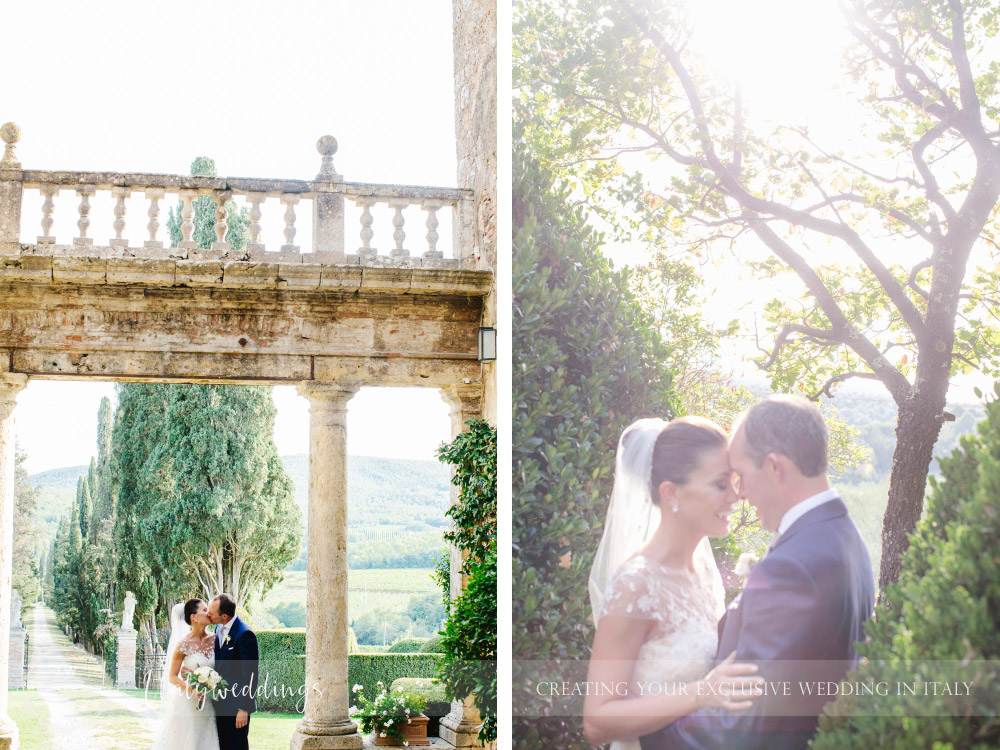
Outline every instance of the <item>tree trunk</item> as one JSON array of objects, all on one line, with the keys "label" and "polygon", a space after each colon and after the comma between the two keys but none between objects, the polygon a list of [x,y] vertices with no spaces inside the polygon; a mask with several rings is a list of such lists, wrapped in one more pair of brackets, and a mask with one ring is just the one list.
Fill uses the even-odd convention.
[{"label": "tree trunk", "polygon": [[896,433],[897,437],[890,480],[888,503],[883,521],[882,538],[882,552],[879,582],[879,590],[897,581],[901,570],[901,558],[910,543],[908,537],[921,517],[929,467],[942,423],[945,399],[943,388],[940,396],[927,391],[919,390],[907,398],[900,407]]}]

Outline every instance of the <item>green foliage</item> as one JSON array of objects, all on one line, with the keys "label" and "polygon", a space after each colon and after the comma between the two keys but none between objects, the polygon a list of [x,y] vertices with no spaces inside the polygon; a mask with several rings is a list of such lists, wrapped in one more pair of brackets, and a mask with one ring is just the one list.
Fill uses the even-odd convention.
[{"label": "green foliage", "polygon": [[429,639],[413,638],[405,638],[395,642],[388,648],[387,653],[421,653],[423,644]]},{"label": "green foliage", "polygon": [[[513,496],[518,499],[513,521],[513,579],[519,583],[513,602],[514,664],[547,659],[587,659],[593,634],[586,589],[587,576],[601,533],[611,488],[615,451],[620,432],[640,416],[672,417],[681,410],[665,363],[670,355],[652,320],[630,290],[630,272],[614,270],[601,253],[601,237],[595,234],[583,209],[575,207],[568,186],[555,184],[551,174],[523,151],[520,132],[516,132],[513,165],[513,407]],[[514,721],[516,742],[524,747],[589,748],[578,717],[554,717],[546,699],[529,690],[514,697],[524,714],[549,718]]]},{"label": "green foliage", "polygon": [[453,519],[454,530],[445,533],[445,539],[467,553],[462,570],[466,573],[470,572],[489,550],[496,548],[497,502],[497,432],[485,420],[468,420],[465,430],[449,444],[441,447],[437,453],[439,460],[452,466],[454,471],[452,483],[460,488],[458,500],[445,514]]},{"label": "green foliage", "polygon": [[453,481],[459,488],[459,500],[448,512],[454,523],[454,530],[445,535],[459,550],[463,558],[462,573],[469,575],[465,589],[451,602],[441,644],[444,657],[438,675],[447,693],[458,701],[472,695],[483,721],[479,734],[480,742],[495,742],[497,735],[497,670],[496,659],[497,637],[497,431],[484,420],[474,419],[466,423],[467,429],[438,451],[439,459],[454,467]]},{"label": "green foliage", "polygon": [[[995,665],[1000,658],[1000,640],[996,625],[1000,616],[1000,564],[995,554],[1000,545],[1000,525],[995,502],[1000,493],[1000,398],[987,405],[987,415],[976,436],[962,439],[960,449],[941,461],[941,480],[933,480],[925,517],[911,538],[898,584],[886,588],[867,630],[869,641],[859,646],[859,652],[869,660],[845,678],[851,682],[884,681],[893,686],[900,682],[975,681],[974,704],[947,698],[927,697],[922,690],[911,696],[892,689],[883,699],[837,699],[823,719],[812,749],[817,750],[882,747],[891,750],[927,747],[932,740],[948,747],[986,748],[1000,746],[1000,703]],[[1000,383],[994,388],[999,398]]]},{"label": "green foliage", "polygon": [[28,482],[24,464],[28,456],[22,451],[15,448],[14,507],[14,518],[11,587],[20,593],[25,607],[31,606],[36,600],[41,589],[39,536],[36,529],[35,514],[38,498],[38,491]]}]

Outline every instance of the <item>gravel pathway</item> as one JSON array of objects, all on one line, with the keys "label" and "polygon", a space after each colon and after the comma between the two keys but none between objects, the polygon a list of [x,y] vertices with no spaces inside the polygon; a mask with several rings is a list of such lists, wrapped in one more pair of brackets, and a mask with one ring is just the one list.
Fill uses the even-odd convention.
[{"label": "gravel pathway", "polygon": [[113,690],[104,672],[102,661],[71,642],[56,624],[54,611],[37,604],[29,613],[25,624],[29,631],[29,657],[27,675],[27,687],[38,691],[50,710],[53,725],[58,726],[61,742],[75,750],[106,750],[108,741],[99,739],[97,735],[99,728],[75,711],[72,700],[59,692],[66,690],[91,690],[107,700],[110,708],[127,710],[135,715],[135,730],[137,734],[151,736],[155,733],[158,716],[158,701],[144,699]]}]

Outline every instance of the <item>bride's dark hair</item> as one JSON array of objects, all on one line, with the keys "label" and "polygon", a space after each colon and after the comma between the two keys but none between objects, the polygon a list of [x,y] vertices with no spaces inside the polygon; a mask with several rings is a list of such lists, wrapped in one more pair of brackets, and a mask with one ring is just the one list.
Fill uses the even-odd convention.
[{"label": "bride's dark hair", "polygon": [[694,416],[687,416],[671,420],[667,426],[663,428],[654,444],[651,475],[651,491],[653,504],[660,504],[659,486],[665,481],[678,485],[686,484],[692,472],[698,468],[705,453],[711,450],[726,447],[728,443],[728,435],[724,429],[714,422],[706,418]]},{"label": "bride's dark hair", "polygon": [[187,625],[191,625],[191,617],[199,610],[199,605],[205,603],[200,598],[192,598],[185,603],[184,608],[184,620]]}]

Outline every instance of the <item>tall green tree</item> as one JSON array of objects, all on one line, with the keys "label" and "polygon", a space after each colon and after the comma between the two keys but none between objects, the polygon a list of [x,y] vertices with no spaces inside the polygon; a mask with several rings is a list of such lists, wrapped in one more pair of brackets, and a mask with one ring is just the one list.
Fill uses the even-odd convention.
[{"label": "tall green tree", "polygon": [[[588,573],[599,541],[612,486],[615,452],[620,432],[641,415],[669,418],[681,410],[665,363],[670,355],[652,319],[630,290],[630,272],[614,270],[601,252],[602,238],[591,228],[585,210],[573,207],[569,189],[526,153],[516,132],[513,165],[513,384],[512,481],[517,508],[512,521],[513,576],[519,591],[512,603],[515,665],[554,659],[588,659],[593,632],[587,593]],[[520,688],[514,702],[526,714],[547,718],[515,719],[515,742],[518,747],[589,748],[578,717],[556,715],[550,699]]]},{"label": "tall green tree", "polygon": [[15,453],[15,496],[11,586],[21,594],[25,606],[31,605],[37,598],[40,591],[42,574],[40,562],[41,555],[38,546],[39,538],[35,514],[39,494],[37,489],[28,482],[28,476],[24,465],[28,456],[17,447]]},{"label": "tall green tree", "polygon": [[[772,253],[766,261],[751,265],[759,275],[796,277],[804,289],[802,304],[775,299],[761,312],[772,333],[758,364],[770,374],[773,389],[820,397],[852,377],[883,383],[897,405],[897,436],[882,542],[881,587],[897,580],[901,555],[921,513],[931,454],[947,414],[944,407],[952,374],[978,369],[996,374],[1000,349],[996,209],[1000,188],[1000,80],[986,46],[999,27],[997,13],[987,0],[935,2],[849,0],[842,5],[853,40],[849,82],[865,112],[854,130],[866,138],[859,146],[818,144],[806,128],[792,121],[756,131],[738,87],[720,79],[697,56],[682,2],[543,0],[520,4],[515,16],[515,104],[529,144],[570,168],[585,199],[624,236],[673,246],[679,237],[693,251],[732,246],[742,236],[752,236]],[[635,166],[638,152],[658,159],[669,167]]]}]

